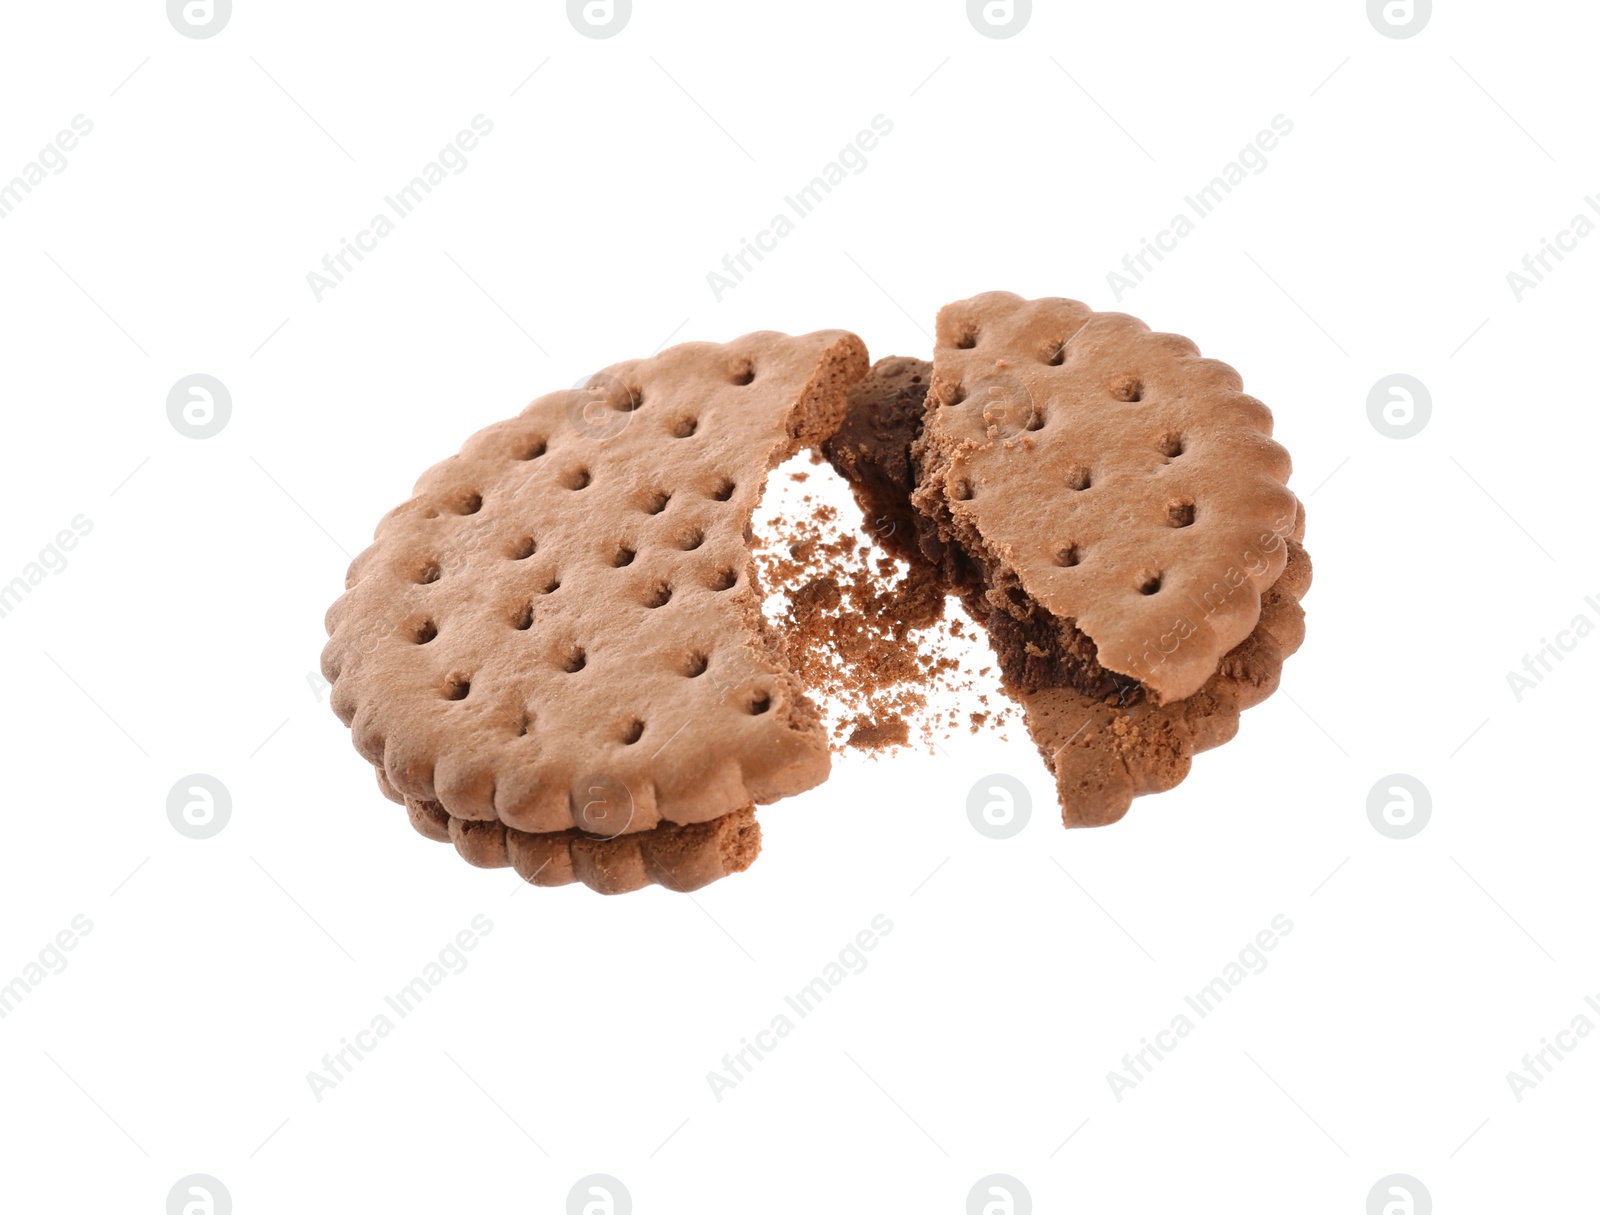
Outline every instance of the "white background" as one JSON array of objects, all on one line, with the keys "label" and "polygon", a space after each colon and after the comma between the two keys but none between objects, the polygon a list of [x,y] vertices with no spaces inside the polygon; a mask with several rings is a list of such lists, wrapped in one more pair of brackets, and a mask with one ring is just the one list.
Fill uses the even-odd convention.
[{"label": "white background", "polygon": [[[79,514],[94,530],[0,624],[8,778],[0,984],[17,975],[80,913],[94,929],[0,1024],[6,1208],[158,1213],[183,1174],[220,1178],[238,1211],[560,1211],[580,1175],[615,1175],[641,1211],[962,1210],[978,1177],[1000,1171],[1024,1183],[1037,1211],[1361,1212],[1382,1175],[1420,1178],[1439,1213],[1593,1209],[1599,1034],[1516,1101],[1505,1076],[1597,998],[1593,689],[1600,639],[1587,638],[1519,704],[1505,675],[1581,612],[1599,625],[1592,352],[1600,240],[1585,241],[1519,302],[1505,278],[1595,192],[1591,5],[1444,3],[1416,38],[1380,37],[1360,3],[1040,4],[1016,37],[980,37],[957,0],[789,5],[641,0],[617,37],[581,38],[555,1],[443,5],[241,0],[217,37],[180,38],[157,2],[7,5],[0,45],[0,181],[19,171],[78,113],[95,129],[0,225],[5,431],[0,582],[18,575]],[[1310,517],[1309,640],[1231,745],[1198,759],[1189,781],[1101,831],[1062,831],[1048,775],[1025,736],[950,739],[944,754],[840,760],[826,786],[761,811],[766,849],[752,870],[689,897],[532,889],[420,838],[382,797],[314,682],[325,611],[379,516],[471,432],[602,366],[680,340],[847,326],[879,355],[927,353],[937,306],[986,289],[1075,297],[1190,336],[1272,407]],[[746,281],[717,302],[705,277],[879,113],[894,132]],[[320,304],[305,278],[478,113],[494,134]],[[494,925],[469,962],[319,1103],[305,1079],[479,913]],[[1294,133],[1120,304],[1105,277],[1279,113]],[[1120,1102],[1105,1079],[1279,913],[1295,925],[1269,960]],[[823,1006],[719,1103],[705,1079],[880,913],[894,930]],[[1028,784],[1034,816],[1015,839],[987,840],[966,821],[967,789],[996,771]],[[166,821],[167,790],[200,771],[232,791],[232,819],[215,839],[188,840]],[[166,418],[168,388],[197,371],[228,385],[234,413],[216,438],[185,438]],[[1417,438],[1389,439],[1367,420],[1368,389],[1394,371],[1427,384],[1434,414]],[[1412,840],[1389,840],[1367,821],[1368,790],[1397,771],[1431,790],[1433,818]]]}]

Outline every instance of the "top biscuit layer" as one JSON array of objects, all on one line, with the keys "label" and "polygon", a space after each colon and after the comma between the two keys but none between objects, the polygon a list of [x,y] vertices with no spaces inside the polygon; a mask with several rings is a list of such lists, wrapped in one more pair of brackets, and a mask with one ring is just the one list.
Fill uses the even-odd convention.
[{"label": "top biscuit layer", "polygon": [[605,369],[583,389],[542,396],[514,418],[484,429],[419,479],[412,498],[384,516],[369,547],[350,565],[346,593],[329,609],[323,663],[336,713],[351,726],[355,745],[403,795],[439,803],[456,819],[498,820],[527,833],[579,828],[606,835],[645,830],[662,821],[696,823],[801,791],[825,779],[829,766],[826,734],[763,625],[747,530],[770,469],[802,447],[817,444],[839,427],[847,389],[867,371],[866,349],[852,333],[825,331],[799,337],[757,332],[725,345],[694,343]]},{"label": "top biscuit layer", "polygon": [[948,305],[939,312],[933,378],[923,436],[938,483],[918,491],[939,495],[957,527],[973,535],[993,563],[1014,573],[1025,595],[1057,618],[1072,620],[1095,643],[1101,667],[1138,680],[1161,702],[1189,697],[1209,679],[1226,653],[1250,635],[1261,613],[1261,594],[1283,571],[1297,504],[1285,486],[1291,469],[1288,452],[1271,440],[1272,417],[1264,404],[1241,392],[1242,377],[1225,363],[1203,358],[1187,338],[1153,332],[1139,320],[1060,298],[1029,301],[998,291]]}]

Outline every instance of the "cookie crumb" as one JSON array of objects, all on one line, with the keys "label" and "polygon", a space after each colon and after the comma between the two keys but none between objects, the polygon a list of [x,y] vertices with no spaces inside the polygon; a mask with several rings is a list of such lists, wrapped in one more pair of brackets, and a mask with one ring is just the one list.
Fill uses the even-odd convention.
[{"label": "cookie crumb", "polygon": [[863,717],[856,718],[852,723],[854,728],[848,739],[849,746],[867,750],[879,750],[890,747],[907,745],[909,738],[909,728],[906,722],[898,716],[892,715],[880,721],[873,722]]},{"label": "cookie crumb", "polygon": [[959,732],[966,718],[949,704],[951,698],[986,697],[990,680],[974,673],[980,660],[988,674],[993,658],[983,640],[970,630],[946,631],[945,595],[930,570],[890,555],[873,544],[871,526],[843,482],[830,478],[814,492],[800,493],[789,476],[775,477],[752,528],[765,617],[783,646],[786,663],[826,721],[833,752],[891,753],[916,742],[929,752]]}]

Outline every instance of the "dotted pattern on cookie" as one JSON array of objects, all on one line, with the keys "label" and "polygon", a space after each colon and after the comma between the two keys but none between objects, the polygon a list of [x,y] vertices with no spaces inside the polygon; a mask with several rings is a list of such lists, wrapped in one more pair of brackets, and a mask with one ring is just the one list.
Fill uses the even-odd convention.
[{"label": "dotted pattern on cookie", "polygon": [[1015,573],[1025,594],[1057,618],[1072,621],[1095,642],[1102,667],[1140,681],[1160,700],[1178,700],[1200,689],[1227,652],[1250,635],[1261,613],[1261,595],[1281,574],[1296,503],[1287,488],[1290,456],[1271,439],[1272,415],[1262,403],[1242,392],[1240,375],[1179,336],[1152,332],[1141,321],[1062,299],[1027,301],[1008,293],[990,293],[947,306],[939,312],[933,381],[920,455],[919,509],[946,517],[964,547]]},{"label": "dotted pattern on cookie", "polygon": [[335,711],[351,728],[354,745],[401,795],[465,821],[498,822],[528,834],[587,828],[602,788],[609,833],[646,831],[660,822],[700,823],[810,788],[828,774],[827,738],[761,615],[761,594],[746,535],[769,470],[795,450],[818,443],[840,424],[847,388],[867,370],[865,347],[850,333],[827,331],[799,337],[759,332],[725,345],[694,343],[605,369],[580,390],[542,396],[515,418],[486,428],[419,479],[413,497],[383,517],[372,545],[351,564],[345,594],[329,609],[323,665]]}]

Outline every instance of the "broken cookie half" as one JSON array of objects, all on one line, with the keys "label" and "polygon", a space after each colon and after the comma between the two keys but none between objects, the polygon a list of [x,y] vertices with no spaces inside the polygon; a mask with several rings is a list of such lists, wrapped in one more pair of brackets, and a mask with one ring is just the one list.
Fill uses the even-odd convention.
[{"label": "broken cookie half", "polygon": [[512,866],[538,885],[582,881],[609,894],[654,882],[685,890],[748,865],[760,846],[750,807],[800,792],[825,780],[830,764],[826,735],[764,620],[749,539],[750,520],[772,467],[832,434],[844,416],[846,391],[868,369],[865,347],[852,333],[825,331],[799,337],[757,332],[727,344],[691,343],[605,369],[579,390],[550,394],[467,440],[460,453],[424,473],[410,498],[380,521],[373,544],[351,563],[344,595],[329,609],[322,665],[334,708],[389,797],[405,803],[419,832],[452,842],[473,864]]},{"label": "broken cookie half", "polygon": [[1201,357],[1193,343],[1121,314],[1100,314],[1075,301],[988,293],[940,310],[934,360],[882,359],[852,393],[850,416],[825,451],[870,517],[894,521],[893,555],[925,563],[986,630],[1006,688],[1022,704],[1028,728],[1055,777],[1066,825],[1100,825],[1122,817],[1134,796],[1170,788],[1184,777],[1194,754],[1232,738],[1240,712],[1275,690],[1282,661],[1304,637],[1300,599],[1310,582],[1302,509],[1286,486],[1291,460],[1271,438],[1272,416],[1226,364]]}]

